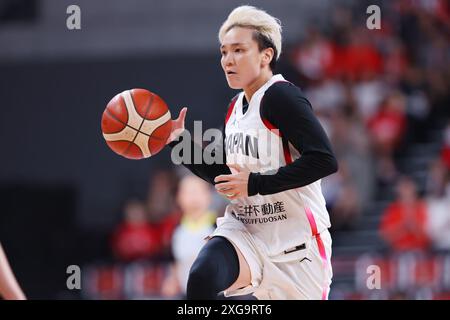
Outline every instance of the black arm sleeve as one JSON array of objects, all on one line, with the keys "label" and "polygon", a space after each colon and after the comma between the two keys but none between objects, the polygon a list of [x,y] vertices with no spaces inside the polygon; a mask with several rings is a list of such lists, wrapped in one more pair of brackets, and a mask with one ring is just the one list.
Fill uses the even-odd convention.
[{"label": "black arm sleeve", "polygon": [[[186,160],[184,156],[184,149],[181,149],[179,154],[172,154],[173,157],[179,157],[182,159],[176,159],[180,162],[193,173],[204,180],[214,185],[215,184],[214,180],[216,176],[224,174],[232,174],[226,163],[226,158],[223,140],[224,136],[222,131],[222,137],[221,141],[214,141],[215,145],[211,152],[211,157],[219,160],[218,163],[214,163],[210,164],[206,163],[203,156],[204,152],[204,148],[193,141],[192,139],[184,137],[179,140],[172,141],[169,145],[172,149],[180,143],[184,144],[184,148],[190,148],[190,155]],[[196,159],[195,154],[202,156]]]},{"label": "black arm sleeve", "polygon": [[250,196],[258,194],[271,194],[307,185],[337,171],[337,163],[327,136],[312,110],[310,103],[303,95],[299,88],[287,82],[274,83],[266,92],[261,103],[260,113],[262,118],[267,120],[280,130],[283,139],[287,139],[301,154],[300,158],[285,166],[279,168],[276,174],[266,175],[258,173],[251,173],[249,179],[248,192]]}]

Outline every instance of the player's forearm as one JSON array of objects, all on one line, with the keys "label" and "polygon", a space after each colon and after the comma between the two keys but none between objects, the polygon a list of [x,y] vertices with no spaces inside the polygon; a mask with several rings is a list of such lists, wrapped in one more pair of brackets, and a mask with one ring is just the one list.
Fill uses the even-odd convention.
[{"label": "player's forearm", "polygon": [[332,153],[312,153],[310,154],[306,154],[292,163],[283,167],[279,168],[277,173],[272,175],[267,175],[259,173],[251,173],[249,177],[248,191],[249,197],[258,194],[265,195],[272,194],[308,185],[337,171],[338,166],[337,161]]},{"label": "player's forearm", "polygon": [[[218,153],[213,152],[207,155],[212,161],[205,161],[204,150],[200,145],[189,139],[186,143],[183,139],[182,141],[172,141],[169,145],[172,149],[177,148],[177,150],[173,150],[172,154],[173,160],[184,165],[187,168],[193,173],[204,180],[214,185],[214,178],[219,175],[232,173],[226,164],[225,156],[223,152],[217,151]],[[180,143],[183,144],[183,148],[178,149]],[[191,154],[184,154],[188,149]]]},{"label": "player's forearm", "polygon": [[24,300],[25,296],[18,284],[15,278],[2,247],[0,245],[0,294],[4,299],[11,300]]}]

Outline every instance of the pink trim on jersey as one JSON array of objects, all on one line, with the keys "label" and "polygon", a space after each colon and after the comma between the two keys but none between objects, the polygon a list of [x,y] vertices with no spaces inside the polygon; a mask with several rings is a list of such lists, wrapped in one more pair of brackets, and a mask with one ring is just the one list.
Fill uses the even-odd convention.
[{"label": "pink trim on jersey", "polygon": [[[324,244],[319,233],[318,234],[317,225],[315,219],[311,210],[309,207],[306,207],[305,210],[312,232],[312,234],[316,239],[316,240],[318,247],[319,253],[322,259],[324,271],[325,273],[327,266],[328,268],[328,261]],[[325,283],[323,286],[322,296],[322,300],[326,300],[327,298],[327,289],[328,287]]]}]

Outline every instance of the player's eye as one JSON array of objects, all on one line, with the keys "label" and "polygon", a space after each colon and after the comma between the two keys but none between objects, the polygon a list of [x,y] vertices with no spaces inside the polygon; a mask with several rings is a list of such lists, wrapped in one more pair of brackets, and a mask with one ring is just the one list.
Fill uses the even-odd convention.
[{"label": "player's eye", "polygon": [[236,48],[234,51],[237,53],[241,53],[243,50],[240,48]]},{"label": "player's eye", "polygon": [[226,53],[225,51],[221,51],[221,55],[223,56],[227,54]]}]

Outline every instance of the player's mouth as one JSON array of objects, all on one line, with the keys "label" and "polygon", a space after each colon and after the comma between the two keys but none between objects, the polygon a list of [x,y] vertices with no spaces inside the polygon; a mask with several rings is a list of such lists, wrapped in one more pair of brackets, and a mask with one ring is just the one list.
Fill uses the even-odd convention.
[{"label": "player's mouth", "polygon": [[227,75],[232,75],[237,73],[233,71],[227,71],[227,73],[226,71]]}]

